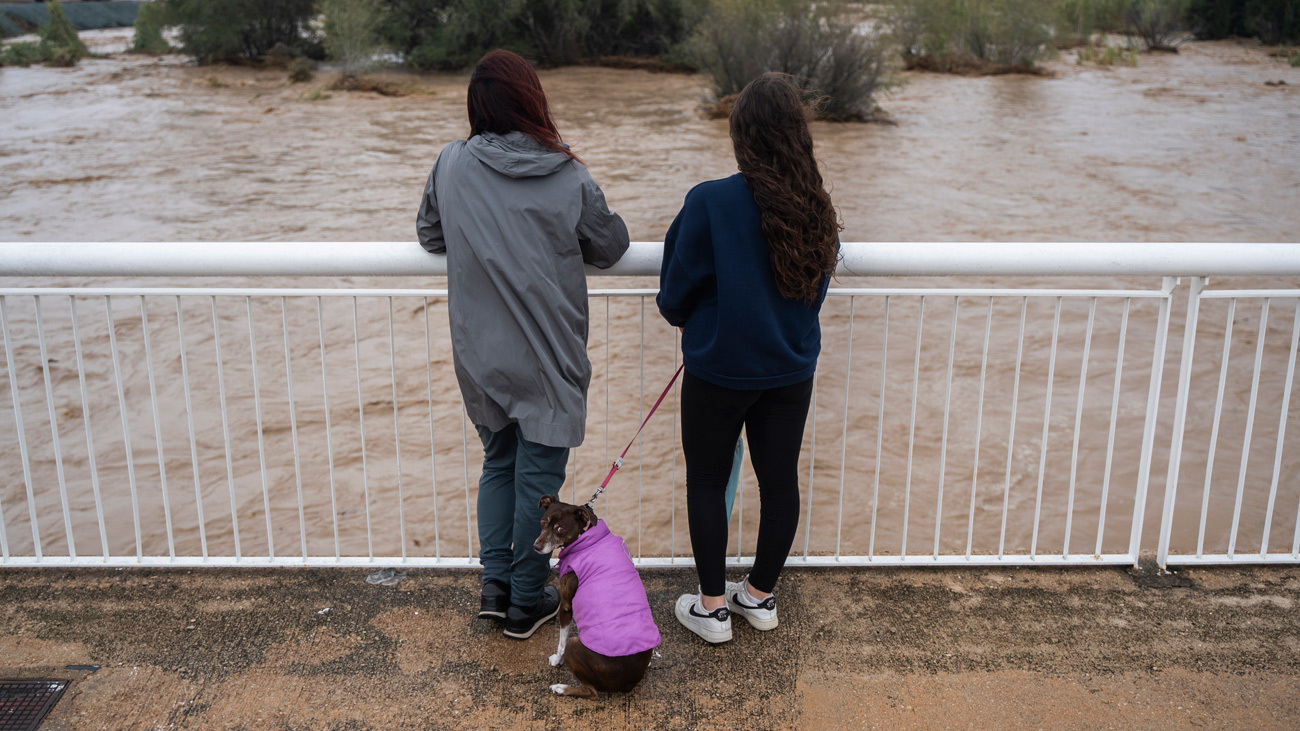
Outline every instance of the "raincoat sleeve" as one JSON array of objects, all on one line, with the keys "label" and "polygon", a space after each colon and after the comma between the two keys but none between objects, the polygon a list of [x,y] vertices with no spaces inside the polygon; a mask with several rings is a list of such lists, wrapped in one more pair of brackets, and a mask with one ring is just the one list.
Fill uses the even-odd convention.
[{"label": "raincoat sleeve", "polygon": [[437,171],[436,163],[426,184],[417,216],[417,233],[420,244],[428,253],[446,253],[446,246],[435,191],[435,178]]},{"label": "raincoat sleeve", "polygon": [[707,209],[701,197],[694,190],[686,196],[685,204],[666,233],[661,267],[660,288],[656,301],[661,314],[670,325],[681,328],[685,325],[715,274],[709,218]]},{"label": "raincoat sleeve", "polygon": [[582,209],[576,232],[584,262],[601,269],[607,269],[617,262],[629,248],[629,233],[622,218],[609,210],[603,192],[587,173],[582,183]]}]

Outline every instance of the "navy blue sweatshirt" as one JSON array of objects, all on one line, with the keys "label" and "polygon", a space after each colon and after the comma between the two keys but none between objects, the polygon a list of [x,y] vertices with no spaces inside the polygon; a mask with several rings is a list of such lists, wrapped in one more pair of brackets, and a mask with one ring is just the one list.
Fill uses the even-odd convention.
[{"label": "navy blue sweatshirt", "polygon": [[819,311],[830,281],[828,276],[815,306],[781,296],[771,267],[768,243],[761,226],[759,209],[743,176],[737,174],[728,178],[701,183],[688,192],[683,206],[666,235],[657,303],[663,317],[672,325],[684,328],[682,346],[686,370],[715,385],[740,390],[770,389],[798,383],[812,377],[820,350]]}]

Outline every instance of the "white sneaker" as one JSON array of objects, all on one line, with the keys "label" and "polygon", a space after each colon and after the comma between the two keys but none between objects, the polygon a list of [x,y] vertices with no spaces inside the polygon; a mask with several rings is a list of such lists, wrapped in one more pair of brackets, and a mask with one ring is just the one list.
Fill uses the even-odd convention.
[{"label": "white sneaker", "polygon": [[743,617],[756,629],[764,631],[775,629],[778,625],[775,595],[770,596],[756,604],[749,599],[746,588],[747,578],[739,582],[727,582],[725,596],[728,608],[733,612]]},{"label": "white sneaker", "polygon": [[684,594],[679,597],[675,606],[675,616],[682,625],[708,642],[714,644],[732,640],[732,632],[729,608],[725,605],[706,613],[700,603],[698,594]]}]

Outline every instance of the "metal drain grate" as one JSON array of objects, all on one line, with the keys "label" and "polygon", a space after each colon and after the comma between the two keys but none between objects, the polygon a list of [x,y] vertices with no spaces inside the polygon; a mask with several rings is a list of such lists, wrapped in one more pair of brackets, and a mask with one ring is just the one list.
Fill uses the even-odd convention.
[{"label": "metal drain grate", "polygon": [[35,731],[48,712],[53,708],[67,687],[68,680],[0,680],[0,731]]}]

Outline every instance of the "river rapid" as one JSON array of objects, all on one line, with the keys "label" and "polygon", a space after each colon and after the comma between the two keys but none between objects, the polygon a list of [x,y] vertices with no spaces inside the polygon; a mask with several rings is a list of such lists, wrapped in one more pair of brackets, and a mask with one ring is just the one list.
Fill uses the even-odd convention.
[{"label": "river rapid", "polygon": [[[1248,42],[1190,42],[1177,54],[1143,54],[1138,68],[1078,66],[1071,52],[1047,64],[1051,76],[964,77],[911,73],[880,104],[896,124],[813,124],[818,157],[850,241],[1171,241],[1296,242],[1300,222],[1300,73]],[[1153,302],[1131,303],[1112,467],[1106,457],[1122,301],[1099,300],[1085,379],[1081,371],[1090,300],[1063,302],[1056,364],[1052,360],[1053,299],[1029,302],[1019,392],[1014,381],[1020,300],[1000,297],[993,305],[986,370],[982,353],[988,304],[981,298],[927,298],[923,346],[914,351],[919,300],[894,297],[886,330],[882,297],[828,300],[815,426],[804,455],[805,513],[796,551],[889,554],[964,551],[969,527],[975,554],[1064,544],[1074,553],[1127,551],[1157,314]],[[126,364],[129,426],[142,505],[144,553],[167,551],[155,443],[162,442],[177,552],[190,552],[204,539],[213,555],[232,554],[234,513],[248,554],[264,551],[266,505],[275,517],[280,551],[333,554],[332,526],[337,514],[344,554],[465,555],[478,454],[471,428],[467,460],[447,345],[445,304],[430,299],[428,360],[421,300],[398,300],[391,363],[386,301],[362,299],[354,335],[350,300],[322,306],[328,389],[323,388],[315,302],[227,299],[218,302],[230,413],[232,496],[216,384],[212,312],[197,297],[183,302],[180,337],[174,304],[149,302],[163,434],[156,438],[143,358],[139,303],[118,297],[112,308]],[[383,75],[427,90],[401,98],[343,91],[307,100],[331,75],[292,85],[281,71],[195,66],[180,58],[117,54],[69,68],[0,69],[0,241],[413,241],[415,209],[438,150],[465,134],[465,74]],[[638,240],[660,240],[692,185],[735,172],[725,123],[698,114],[707,86],[699,76],[576,66],[540,72],[559,127]],[[674,368],[674,336],[648,300],[592,300],[590,430],[564,494],[586,498]],[[682,465],[672,418],[656,417],[605,499],[604,514],[637,554],[678,556],[688,549]],[[1300,425],[1278,411],[1295,310],[1278,299],[1269,320],[1239,541],[1259,546],[1279,420],[1289,426],[1272,531],[1289,546],[1300,496]],[[102,299],[79,304],[95,444],[112,554],[135,552],[125,458]],[[64,530],[31,299],[11,297],[9,309],[41,530],[47,553],[64,551]],[[100,546],[66,301],[45,311],[74,536],[82,554]],[[1244,301],[1236,308],[1231,366],[1208,512],[1207,550],[1225,545],[1231,526],[1261,304]],[[1212,415],[1205,405],[1189,421],[1175,548],[1193,550]],[[12,552],[30,551],[31,540],[13,420],[0,417],[0,494]],[[1214,394],[1227,307],[1220,301],[1204,309],[1193,395]],[[731,543],[752,552],[759,510],[751,471]],[[189,361],[199,438],[191,460],[179,363],[182,338]],[[1171,414],[1184,293],[1178,296],[1160,407]],[[860,279],[835,286],[983,286],[991,281]],[[254,315],[264,428],[258,445],[248,312]],[[290,429],[281,320],[292,344],[297,430]],[[1169,435],[1157,433],[1150,506],[1163,491]],[[1001,281],[1006,284],[1158,287],[1159,281]],[[83,33],[98,51],[120,51],[130,31]],[[441,281],[347,279],[326,285],[437,287]],[[1041,443],[1049,369],[1054,389],[1045,451]],[[1076,401],[1082,402],[1078,468],[1072,471]],[[592,287],[654,286],[652,280],[596,280]],[[364,404],[367,455],[359,449],[358,399]],[[433,394],[435,459],[430,460],[428,391]],[[1101,485],[1110,485],[1106,525],[1100,528]],[[400,433],[402,498],[397,497],[396,429]],[[326,441],[324,391],[330,395],[331,441]],[[0,414],[12,414],[12,395],[0,394]],[[204,537],[196,529],[199,500],[206,512]],[[305,494],[299,535],[298,475]],[[1278,277],[1251,285],[1296,286]],[[353,345],[362,359],[359,397]],[[332,464],[338,507],[328,498]],[[951,342],[953,387],[946,391]],[[401,510],[408,529],[392,531]]]}]

